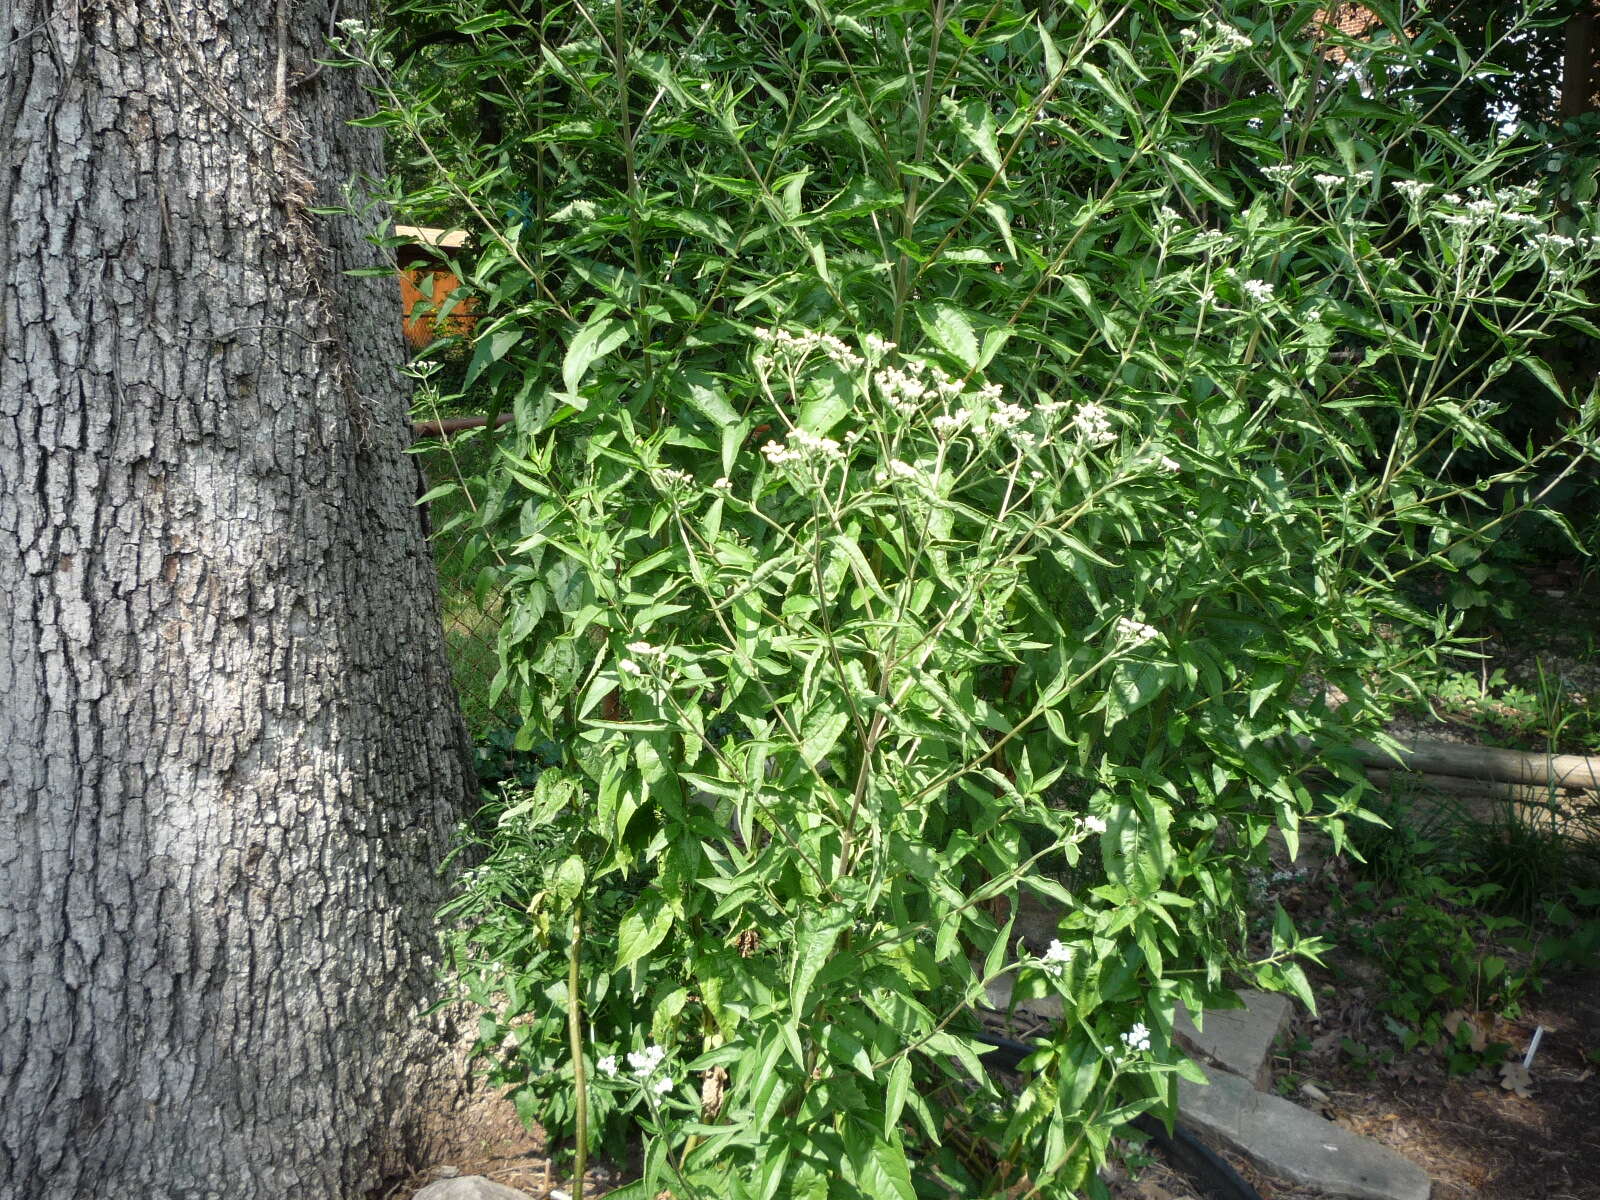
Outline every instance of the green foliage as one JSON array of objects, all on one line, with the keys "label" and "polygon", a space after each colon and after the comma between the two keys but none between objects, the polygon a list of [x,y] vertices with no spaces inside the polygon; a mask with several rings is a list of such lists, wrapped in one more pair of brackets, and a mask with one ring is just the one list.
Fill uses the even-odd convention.
[{"label": "green foliage", "polygon": [[1583,754],[1600,745],[1600,699],[1571,687],[1560,675],[1547,671],[1542,659],[1535,659],[1536,674],[1530,687],[1510,682],[1503,668],[1486,671],[1448,669],[1441,673],[1421,711],[1476,730],[1476,741],[1561,753]]},{"label": "green foliage", "polygon": [[1351,888],[1334,894],[1319,932],[1366,960],[1378,1010],[1402,1050],[1441,1048],[1452,1071],[1459,1073],[1499,1062],[1505,1048],[1485,1041],[1486,1016],[1516,1016],[1523,995],[1538,990],[1551,972],[1568,967],[1588,968],[1600,939],[1600,893],[1593,888],[1596,856],[1508,803],[1498,821],[1478,821],[1438,797],[1410,794],[1375,798],[1373,808],[1385,824],[1361,826],[1350,841],[1361,858],[1360,876]]},{"label": "green foliage", "polygon": [[[460,518],[491,550],[508,593],[496,687],[520,706],[519,746],[553,740],[564,756],[509,802],[458,906],[465,987],[486,1013],[482,1043],[531,1116],[562,1130],[578,1078],[566,1049],[567,957],[576,936],[595,1141],[631,1121],[647,1134],[640,1196],[1093,1195],[1112,1131],[1198,1074],[1171,1039],[1175,1004],[1214,1005],[1240,979],[1311,998],[1296,957],[1318,952],[1279,911],[1265,957],[1246,955],[1241,873],[1265,863],[1268,831],[1317,826],[1341,844],[1367,785],[1340,747],[1374,733],[1393,698],[1451,630],[1399,598],[1396,580],[1482,532],[1454,507],[1482,494],[1434,469],[1457,450],[1493,450],[1511,489],[1593,429],[1536,354],[1580,305],[1593,214],[1553,218],[1531,189],[1495,190],[1505,148],[1467,145],[1430,123],[1435,83],[1376,104],[1313,49],[1310,4],[1248,5],[1204,17],[1156,0],[1030,9],[1004,3],[537,7],[410,0],[401,10],[468,34],[450,75],[383,66],[382,45],[356,45],[385,105],[371,120],[422,146],[484,249],[460,274],[484,317],[463,381],[516,415],[517,435]],[[1037,1044],[1018,1096],[1004,1095],[981,1065],[976,1007],[1005,973],[1019,996],[1057,996],[1065,1019]],[[1557,392],[1571,427],[1526,450],[1496,434],[1481,383],[1509,370]],[[1446,35],[1427,23],[1416,39],[1371,47],[1368,65],[1398,78]],[[1062,906],[1048,946],[1014,938],[1023,892]],[[452,143],[464,94],[492,105],[500,138]],[[1508,279],[1538,278],[1538,303],[1507,298]],[[1339,782],[1307,785],[1313,755]]]}]

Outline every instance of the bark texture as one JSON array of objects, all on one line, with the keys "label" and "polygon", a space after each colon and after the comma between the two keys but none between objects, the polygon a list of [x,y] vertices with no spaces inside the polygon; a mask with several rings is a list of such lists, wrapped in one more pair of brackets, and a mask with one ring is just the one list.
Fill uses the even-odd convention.
[{"label": "bark texture", "polygon": [[419,517],[403,389],[399,300],[394,280],[342,274],[381,261],[354,219],[315,215],[353,177],[382,171],[376,135],[346,126],[361,104],[357,79],[330,68],[306,82],[328,34],[329,0],[0,0],[0,1198],[357,1197],[400,1161],[416,1103],[437,1075],[438,1037],[417,1020],[434,989],[438,867],[470,790],[466,744],[444,660],[434,577]]}]

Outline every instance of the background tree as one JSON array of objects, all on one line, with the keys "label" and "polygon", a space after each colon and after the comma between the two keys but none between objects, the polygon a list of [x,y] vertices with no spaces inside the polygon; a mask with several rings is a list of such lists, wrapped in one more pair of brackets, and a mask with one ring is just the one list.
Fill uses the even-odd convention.
[{"label": "background tree", "polygon": [[81,6],[12,0],[0,5],[0,230],[0,891],[0,1196],[357,1196],[401,1160],[442,1063],[439,1038],[414,1019],[433,996],[437,866],[470,788],[464,735],[449,682],[408,440],[394,281],[346,275],[379,262],[358,220],[322,215],[351,176],[382,172],[378,136],[346,124],[358,114],[359,83],[352,73],[316,70],[334,7],[325,0],[270,6],[215,0]]}]

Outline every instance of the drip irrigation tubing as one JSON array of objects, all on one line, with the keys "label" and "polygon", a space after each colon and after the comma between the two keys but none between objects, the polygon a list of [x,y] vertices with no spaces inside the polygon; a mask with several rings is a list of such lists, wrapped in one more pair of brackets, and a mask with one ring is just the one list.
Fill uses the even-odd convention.
[{"label": "drip irrigation tubing", "polygon": [[[1238,1174],[1234,1168],[1196,1137],[1194,1133],[1175,1121],[1170,1134],[1162,1122],[1147,1113],[1134,1119],[1131,1124],[1154,1143],[1171,1166],[1189,1179],[1206,1200],[1263,1200],[1259,1192]],[[1019,1041],[987,1033],[978,1033],[978,1040],[994,1048],[980,1059],[992,1071],[1019,1072],[1021,1062],[1034,1052],[1034,1047]]]}]

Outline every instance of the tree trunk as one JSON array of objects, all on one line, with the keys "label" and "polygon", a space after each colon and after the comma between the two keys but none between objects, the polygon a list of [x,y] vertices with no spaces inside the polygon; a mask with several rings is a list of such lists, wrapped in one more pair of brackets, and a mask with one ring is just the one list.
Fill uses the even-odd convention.
[{"label": "tree trunk", "polygon": [[0,1],[0,746],[0,1198],[357,1197],[400,1161],[420,1100],[443,1075],[438,1035],[418,1017],[435,993],[438,867],[471,790],[466,741],[450,684],[409,444],[398,297],[393,278],[349,278],[344,271],[381,261],[354,219],[316,215],[352,176],[382,173],[376,134],[345,124],[361,110],[357,79],[329,68],[307,81],[325,47],[330,0]]},{"label": "tree trunk", "polygon": [[1562,117],[1571,119],[1600,108],[1600,0],[1588,0],[1587,4],[1567,20],[1565,28],[1565,48],[1561,97],[1559,108]]}]

